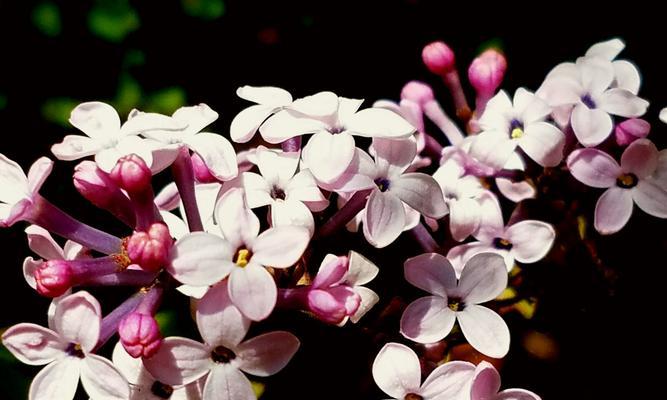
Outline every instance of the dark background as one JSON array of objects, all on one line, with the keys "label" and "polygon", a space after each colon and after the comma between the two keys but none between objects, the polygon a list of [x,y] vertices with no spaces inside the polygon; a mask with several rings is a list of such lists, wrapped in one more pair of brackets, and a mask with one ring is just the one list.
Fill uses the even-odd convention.
[{"label": "dark background", "polygon": [[[285,2],[191,0],[173,1],[4,1],[0,2],[0,128],[3,140],[0,151],[26,168],[40,155],[50,155],[49,147],[74,130],[65,123],[70,109],[81,101],[100,100],[114,103],[123,118],[132,107],[169,113],[181,105],[205,102],[222,115],[212,130],[226,135],[232,117],[248,104],[235,96],[235,89],[243,84],[280,86],[297,97],[328,89],[346,97],[367,98],[367,105],[379,98],[398,98],[403,83],[414,78],[431,82],[444,105],[450,105],[443,86],[420,63],[421,46],[440,38],[454,48],[462,72],[484,43],[501,43],[510,64],[504,87],[513,91],[519,85],[535,90],[549,69],[560,62],[577,58],[593,43],[619,35],[628,45],[621,57],[635,61],[645,78],[640,94],[651,102],[648,118],[654,126],[652,138],[664,148],[666,128],[657,120],[657,112],[667,104],[667,60],[663,57],[666,35],[661,24],[651,22],[656,11],[635,3],[620,9],[610,4],[600,6],[555,2],[519,6],[513,3],[489,5],[414,0],[374,2],[331,1]],[[509,316],[514,345],[503,369],[504,387],[527,387],[548,399],[594,399],[639,398],[658,389],[664,342],[665,249],[667,224],[636,210],[631,222],[620,234],[595,240],[604,266],[595,266],[580,248],[567,248],[565,259],[537,264],[530,269],[541,298],[535,317],[530,322]],[[269,379],[265,399],[381,398],[370,377],[370,364],[384,341],[399,340],[397,320],[386,323],[387,336],[375,337],[364,328],[331,329],[302,316],[286,315],[258,325],[257,332],[278,328],[293,330],[302,340],[302,349],[285,371]],[[0,328],[26,320],[43,324],[47,301],[36,296],[23,281],[20,265],[28,250],[21,223],[1,233],[3,285],[0,295]],[[382,251],[370,249],[352,235],[328,248],[341,254],[353,246],[381,265],[383,278],[374,285],[384,295],[382,306],[405,285],[400,280],[403,259],[418,252],[408,236]],[[55,203],[89,223],[122,235],[122,226],[82,201],[71,186],[72,163],[60,163],[42,192]],[[38,369],[15,363],[3,348],[0,354],[0,398],[23,398],[25,386]],[[166,332],[195,334],[182,297],[167,298]],[[537,331],[554,340],[555,355],[543,358],[533,356],[521,346],[524,333]],[[130,292],[98,289],[104,310],[108,312]],[[597,191],[591,199],[583,199],[591,213]],[[369,315],[369,325],[379,317],[377,310]],[[406,302],[415,298],[418,293],[407,292]],[[557,224],[557,215],[544,217]]]}]

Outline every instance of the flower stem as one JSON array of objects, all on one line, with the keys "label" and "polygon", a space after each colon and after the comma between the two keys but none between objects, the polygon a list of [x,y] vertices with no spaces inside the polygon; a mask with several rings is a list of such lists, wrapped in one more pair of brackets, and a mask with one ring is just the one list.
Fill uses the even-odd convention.
[{"label": "flower stem", "polygon": [[426,116],[444,133],[450,144],[455,145],[459,144],[464,138],[463,134],[458,127],[445,112],[437,101],[433,100],[424,104],[423,109]]},{"label": "flower stem", "polygon": [[301,136],[296,136],[294,137],[286,140],[281,143],[282,150],[285,152],[297,152],[301,150],[301,146],[302,142],[301,140]]},{"label": "flower stem", "polygon": [[195,194],[195,185],[194,174],[191,160],[189,155],[189,151],[187,147],[182,146],[176,159],[172,165],[172,172],[184,207],[189,229],[192,232],[199,231],[203,231],[203,226],[200,215]]},{"label": "flower stem", "polygon": [[367,189],[358,191],[357,191],[343,207],[339,210],[320,228],[316,235],[319,238],[323,238],[331,235],[339,230],[343,227],[359,213],[366,206],[367,198],[372,189]]},{"label": "flower stem", "polygon": [[409,232],[418,243],[424,252],[431,253],[438,252],[439,248],[437,243],[432,236],[426,227],[421,222],[416,226]]}]

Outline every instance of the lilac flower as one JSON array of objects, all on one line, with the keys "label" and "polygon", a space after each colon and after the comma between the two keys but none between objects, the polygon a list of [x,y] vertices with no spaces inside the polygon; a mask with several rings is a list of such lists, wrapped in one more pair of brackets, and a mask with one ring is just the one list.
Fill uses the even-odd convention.
[{"label": "lilac flower", "polygon": [[299,348],[300,342],[293,334],[283,331],[274,331],[243,341],[251,322],[231,303],[225,281],[211,289],[200,301],[197,308],[197,325],[204,343],[181,337],[166,338],[159,350],[154,356],[143,360],[148,372],[162,383],[174,386],[179,385],[187,385],[201,378],[205,380],[202,399],[207,400],[252,400],[256,399],[249,381],[243,372],[258,376],[271,376],[283,369]]},{"label": "lilac flower", "polygon": [[230,130],[232,141],[239,143],[245,143],[252,139],[262,123],[270,116],[293,103],[292,97],[290,93],[283,89],[275,87],[254,87],[246,85],[237,89],[236,95],[244,99],[256,103],[256,104],[245,109],[235,116],[231,124]]},{"label": "lilac flower", "polygon": [[432,343],[443,339],[449,334],[457,321],[467,341],[478,351],[490,357],[499,358],[504,357],[509,350],[510,338],[509,329],[501,317],[493,311],[478,304],[493,300],[504,290],[507,284],[507,273],[502,259],[499,255],[491,253],[478,254],[468,260],[458,280],[456,272],[449,261],[443,256],[436,253],[427,253],[407,260],[404,265],[405,279],[413,285],[430,293],[431,296],[423,297],[412,302],[405,310],[401,318],[401,333],[407,338],[420,343]]},{"label": "lilac flower", "polygon": [[0,227],[9,227],[18,221],[27,219],[31,213],[35,199],[41,187],[53,168],[53,162],[46,157],[42,157],[33,163],[26,176],[21,167],[15,162],[0,154],[0,185],[2,189],[0,192]]},{"label": "lilac flower", "polygon": [[23,362],[30,365],[46,365],[34,378],[30,387],[29,398],[34,400],[73,399],[78,385],[79,378],[91,399],[111,399],[126,400],[130,393],[128,383],[116,369],[111,362],[100,356],[91,353],[97,344],[100,333],[101,315],[100,306],[96,299],[86,292],[79,292],[59,301],[54,319],[54,331],[31,323],[21,323],[6,330],[2,336],[2,342],[13,355]]},{"label": "lilac flower", "polygon": [[659,152],[653,143],[647,139],[638,139],[629,145],[622,154],[620,165],[609,155],[600,150],[594,149],[585,149],[575,150],[568,158],[567,164],[573,176],[580,181],[588,186],[607,189],[601,196],[596,205],[595,212],[594,225],[597,231],[603,234],[612,234],[623,228],[631,216],[634,202],[646,213],[661,218],[667,218],[667,151],[663,150]]},{"label": "lilac flower", "polygon": [[401,400],[468,400],[470,395],[470,383],[475,371],[475,366],[469,362],[459,361],[450,361],[435,368],[422,384],[421,379],[421,368],[418,356],[407,346],[397,343],[387,343],[380,351],[376,357],[372,367],[373,378],[380,389],[394,399]]},{"label": "lilac flower", "polygon": [[474,375],[472,378],[469,400],[541,400],[540,397],[532,392],[522,389],[507,389],[500,392],[500,376],[494,366],[486,361],[481,361],[474,370]]}]

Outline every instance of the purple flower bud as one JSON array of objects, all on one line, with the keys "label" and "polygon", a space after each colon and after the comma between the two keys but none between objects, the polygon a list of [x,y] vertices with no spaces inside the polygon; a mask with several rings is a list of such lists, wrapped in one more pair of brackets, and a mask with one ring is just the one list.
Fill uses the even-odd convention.
[{"label": "purple flower bud", "polygon": [[422,59],[427,68],[433,73],[441,76],[447,74],[455,69],[455,56],[451,48],[441,41],[436,41],[425,46],[422,51]]},{"label": "purple flower bud", "polygon": [[434,94],[432,88],[427,84],[420,81],[413,80],[407,83],[403,88],[401,92],[401,99],[410,100],[422,106],[427,103],[434,100]]},{"label": "purple flower bud", "polygon": [[144,270],[156,272],[165,265],[168,259],[169,252],[173,243],[173,240],[167,226],[163,223],[154,223],[145,231],[136,231],[130,238],[127,245],[128,256],[132,262],[140,265]]},{"label": "purple flower bud", "polygon": [[130,201],[106,172],[99,169],[94,161],[83,161],[75,167],[73,178],[74,185],[80,194],[96,206],[103,209],[107,210],[128,224],[134,225],[134,213],[132,209]]},{"label": "purple flower bud", "polygon": [[137,312],[133,312],[128,315],[120,322],[118,330],[121,342],[128,354],[135,358],[144,357],[150,357],[156,353],[162,343],[162,339],[157,322],[153,316]]},{"label": "purple flower bud", "polygon": [[310,290],[307,297],[308,309],[318,318],[328,323],[335,324],[342,322],[344,318],[354,315],[358,309],[361,302],[361,298],[353,289],[346,285],[342,285],[324,289],[316,289]]},{"label": "purple flower bud", "polygon": [[110,178],[120,187],[130,193],[139,193],[144,191],[151,186],[150,185],[152,174],[150,170],[142,158],[134,154],[122,157],[116,164],[110,174]]},{"label": "purple flower bud", "polygon": [[36,283],[36,288],[39,293],[44,296],[54,298],[63,295],[67,290],[71,288],[74,282],[74,273],[68,261],[62,260],[51,260],[43,263],[35,270],[34,275]]},{"label": "purple flower bud", "polygon": [[507,68],[507,63],[503,54],[494,49],[488,49],[476,58],[472,62],[468,70],[468,77],[471,84],[478,93],[491,94],[495,92],[502,82]]},{"label": "purple flower bud", "polygon": [[650,123],[642,119],[632,118],[624,121],[617,125],[615,129],[615,137],[618,144],[622,146],[628,145],[637,139],[646,137],[649,133],[651,127]]}]

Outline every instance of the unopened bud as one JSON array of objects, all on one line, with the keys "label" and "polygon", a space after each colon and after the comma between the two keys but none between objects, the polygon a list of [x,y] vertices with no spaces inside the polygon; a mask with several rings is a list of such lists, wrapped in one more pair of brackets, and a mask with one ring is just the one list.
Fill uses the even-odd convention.
[{"label": "unopened bud", "polygon": [[455,56],[451,48],[441,41],[436,41],[425,46],[422,51],[422,59],[427,68],[433,73],[441,76],[447,74],[455,69]]},{"label": "unopened bud", "polygon": [[194,174],[197,181],[201,183],[210,183],[219,182],[219,180],[212,175],[208,167],[203,160],[197,153],[193,153],[191,156],[192,165]]},{"label": "unopened bud", "polygon": [[86,160],[78,164],[73,175],[74,186],[82,196],[98,207],[107,210],[122,220],[130,225],[134,225],[134,213],[130,201],[106,172],[100,170],[95,162]]},{"label": "unopened bud", "polygon": [[403,88],[401,92],[401,99],[410,100],[422,106],[427,103],[434,100],[434,95],[433,91],[431,87],[425,83],[418,81],[414,80],[407,83]]},{"label": "unopened bud", "polygon": [[173,243],[173,240],[167,226],[163,223],[154,223],[145,231],[136,231],[130,238],[127,245],[128,256],[133,263],[140,265],[142,269],[153,272],[157,271],[167,263],[169,252]]},{"label": "unopened bud", "polygon": [[64,260],[50,260],[41,264],[34,272],[37,292],[44,296],[54,298],[63,295],[66,291],[72,287],[74,279],[73,271],[68,262]]},{"label": "unopened bud", "polygon": [[471,84],[478,93],[491,94],[495,92],[501,84],[507,68],[507,63],[503,54],[494,49],[488,49],[476,58],[472,62],[468,70],[468,77]]},{"label": "unopened bud", "polygon": [[137,312],[133,312],[126,316],[120,323],[118,329],[120,340],[127,353],[135,358],[144,357],[150,357],[156,353],[162,343],[162,339],[157,322],[153,316]]},{"label": "unopened bud", "polygon": [[651,127],[650,123],[642,119],[632,118],[624,121],[617,125],[615,129],[615,137],[618,144],[622,146],[628,145],[638,139],[646,137],[649,133]]},{"label": "unopened bud", "polygon": [[131,154],[120,158],[110,173],[110,178],[120,187],[130,193],[138,193],[146,190],[150,186],[152,175],[151,171],[142,158],[134,154]]}]

